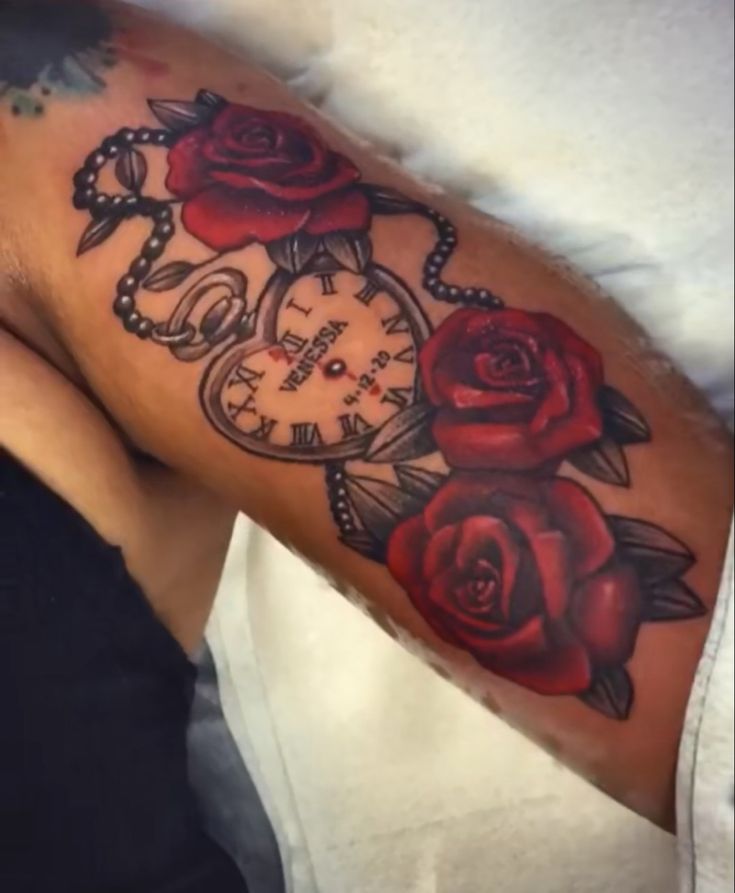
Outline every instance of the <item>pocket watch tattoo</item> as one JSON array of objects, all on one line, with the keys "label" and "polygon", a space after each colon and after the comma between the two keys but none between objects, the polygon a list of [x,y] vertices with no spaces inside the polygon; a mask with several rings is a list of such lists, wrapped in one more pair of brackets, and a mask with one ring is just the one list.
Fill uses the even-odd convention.
[{"label": "pocket watch tattoo", "polygon": [[[386,566],[434,633],[494,673],[544,695],[572,695],[612,719],[626,719],[633,707],[634,689],[627,667],[643,622],[685,620],[703,615],[705,606],[682,579],[696,559],[673,535],[644,520],[606,514],[579,479],[580,473],[619,488],[630,486],[626,450],[651,440],[648,423],[628,398],[606,382],[601,355],[565,323],[549,314],[510,309],[487,287],[454,285],[443,280],[443,269],[458,246],[456,227],[439,211],[391,189],[365,182],[351,160],[329,148],[314,129],[291,114],[236,105],[205,89],[193,101],[153,100],[148,104],[160,126],[124,127],[101,142],[74,177],[74,206],[92,217],[78,244],[79,255],[99,246],[132,217],[149,221],[150,233],[117,284],[112,309],[128,333],[167,349],[179,361],[202,364],[200,403],[209,423],[236,446],[267,459],[323,465],[331,512],[343,546]],[[373,252],[372,220],[379,215],[410,215],[431,222],[437,239],[422,264],[421,298]],[[144,194],[152,152],[167,151],[166,198]],[[263,286],[253,290],[242,254],[252,246],[267,253],[272,272]],[[177,231],[194,238],[206,256],[200,261],[170,252]],[[458,307],[434,330],[422,308],[427,299]],[[99,191],[100,174],[110,165],[122,190],[115,194]],[[143,308],[160,305],[160,294],[172,295],[169,315],[156,319]]]}]

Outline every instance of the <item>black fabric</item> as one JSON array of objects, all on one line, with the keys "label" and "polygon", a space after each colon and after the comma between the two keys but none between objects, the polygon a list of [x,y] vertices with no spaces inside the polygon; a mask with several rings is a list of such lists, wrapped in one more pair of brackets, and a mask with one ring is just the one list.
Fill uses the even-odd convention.
[{"label": "black fabric", "polygon": [[139,587],[127,572],[120,550],[106,544],[82,517],[6,453],[0,449],[0,709],[0,891],[10,893],[247,893],[245,883],[229,857],[204,832],[187,777],[186,734],[196,670],[177,643],[157,620]]}]

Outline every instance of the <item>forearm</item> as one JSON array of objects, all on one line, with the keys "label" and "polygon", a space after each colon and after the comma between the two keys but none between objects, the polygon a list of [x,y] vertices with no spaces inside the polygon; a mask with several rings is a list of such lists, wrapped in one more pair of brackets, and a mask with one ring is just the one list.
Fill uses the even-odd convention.
[{"label": "forearm", "polygon": [[[32,241],[19,240],[19,259],[44,298],[45,311],[105,407],[140,448],[214,486],[329,575],[345,593],[359,593],[388,632],[407,631],[439,670],[543,743],[620,799],[657,821],[668,821],[677,748],[685,706],[716,590],[730,515],[730,443],[701,400],[622,313],[587,282],[551,261],[500,224],[418,184],[331,126],[268,77],[175,30],[156,28],[156,59],[170,70],[151,85],[131,69],[111,74],[108,96],[89,105],[53,109],[40,144],[25,128],[9,148],[20,175],[3,188],[30,221],[43,218],[54,239],[40,255]],[[121,194],[132,210],[125,216],[99,194]],[[77,168],[75,206],[69,205],[69,182]],[[87,225],[80,258],[73,258],[75,244]]]}]

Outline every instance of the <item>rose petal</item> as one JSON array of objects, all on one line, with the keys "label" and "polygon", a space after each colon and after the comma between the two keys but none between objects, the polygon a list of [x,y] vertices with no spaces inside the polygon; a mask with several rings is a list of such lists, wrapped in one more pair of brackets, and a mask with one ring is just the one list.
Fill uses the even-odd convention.
[{"label": "rose petal", "polygon": [[312,235],[320,235],[336,231],[345,230],[351,231],[368,229],[370,222],[370,206],[365,194],[356,189],[350,189],[328,195],[313,204],[310,215],[305,225],[305,230]]},{"label": "rose petal", "polygon": [[530,423],[530,431],[534,436],[538,436],[553,424],[556,420],[565,418],[570,409],[570,377],[564,361],[551,349],[544,351],[543,362],[546,391],[543,399],[539,404],[535,414]]},{"label": "rose petal", "polygon": [[490,421],[480,421],[468,420],[466,414],[455,410],[443,409],[438,412],[433,425],[433,434],[439,448],[448,464],[456,468],[477,469],[526,470],[534,468],[548,461],[549,457],[539,449],[538,441],[531,433],[527,423],[494,423]]},{"label": "rose petal", "polygon": [[439,530],[430,537],[423,556],[422,569],[422,575],[423,579],[430,582],[437,575],[454,566],[457,545],[461,529],[459,525],[449,525]]},{"label": "rose petal", "polygon": [[477,642],[484,642],[488,636],[496,636],[504,634],[505,626],[490,614],[472,614],[463,609],[457,602],[454,590],[464,582],[462,575],[456,568],[450,568],[430,581],[427,589],[428,609],[422,612],[425,619],[431,618],[433,627],[442,629],[442,635],[446,634],[452,642],[474,653]]},{"label": "rose petal", "polygon": [[637,575],[628,565],[618,565],[591,577],[580,585],[574,594],[571,615],[572,622],[580,638],[589,650],[592,659],[599,665],[618,665],[626,662],[632,655],[641,621],[641,596]]},{"label": "rose petal", "polygon": [[466,336],[468,327],[479,313],[485,318],[488,313],[470,308],[464,308],[454,312],[445,320],[441,324],[427,340],[421,349],[419,356],[419,363],[423,385],[428,398],[435,406],[441,406],[444,401],[444,395],[435,382],[435,369],[442,362],[450,351],[456,351],[457,343]]},{"label": "rose petal", "polygon": [[501,490],[504,494],[538,501],[539,490],[532,480],[514,475],[489,473],[453,474],[434,495],[425,508],[424,515],[428,529],[433,532],[448,524],[453,524],[471,516],[502,516],[495,505],[493,499]]},{"label": "rose petal", "polygon": [[534,534],[529,540],[541,581],[541,593],[546,609],[547,616],[554,620],[561,619],[567,611],[572,583],[572,578],[567,544],[563,535],[558,531],[547,531]]},{"label": "rose petal", "polygon": [[167,189],[174,195],[183,199],[189,198],[204,189],[209,184],[209,166],[201,153],[208,138],[208,128],[201,127],[189,131],[179,138],[169,151],[168,156],[169,169],[165,183]]},{"label": "rose petal", "polygon": [[501,662],[487,665],[490,670],[503,677],[538,694],[548,696],[575,695],[580,694],[590,687],[592,680],[592,671],[589,659],[583,647],[578,642],[555,647],[545,654],[530,660],[510,663]]},{"label": "rose petal", "polygon": [[316,174],[311,180],[295,181],[289,182],[284,175],[272,180],[260,175],[256,172],[249,173],[245,162],[240,171],[240,165],[236,165],[234,171],[213,171],[213,176],[239,189],[260,189],[275,198],[290,202],[301,202],[310,201],[328,195],[353,183],[360,178],[359,171],[345,158],[337,155],[333,167]]},{"label": "rose petal", "polygon": [[503,664],[514,663],[535,659],[548,652],[552,645],[547,634],[543,618],[539,616],[535,616],[517,629],[506,629],[503,634],[490,637],[473,637],[468,633],[465,638],[466,646],[478,660],[487,666],[487,661],[492,660],[495,665],[502,662]]},{"label": "rose petal", "polygon": [[519,549],[505,523],[498,518],[486,516],[474,516],[465,520],[459,529],[460,535],[457,541],[455,563],[460,570],[466,574],[471,571],[474,564],[481,559],[486,559],[491,547],[497,545],[502,561],[501,566],[496,568],[502,584],[499,599],[498,606],[507,618],[508,614],[508,598],[515,584],[519,561]]},{"label": "rose petal", "polygon": [[251,192],[237,193],[223,186],[212,186],[185,202],[182,212],[182,222],[189,233],[216,251],[221,252],[242,248],[253,242],[266,243],[294,233],[302,227],[310,212],[302,206],[289,206],[273,200],[262,194]]},{"label": "rose petal", "polygon": [[544,498],[547,502],[554,526],[559,528],[567,538],[573,569],[577,578],[587,576],[602,567],[612,556],[615,546],[614,539],[606,520],[596,503],[582,486],[568,479],[556,478],[543,484]]},{"label": "rose petal", "polygon": [[593,390],[597,390],[603,383],[604,379],[603,364],[599,352],[565,323],[556,317],[545,313],[536,314],[539,324],[547,333],[547,337],[559,346],[565,355],[572,354],[581,361],[592,384]]},{"label": "rose petal", "polygon": [[409,518],[397,526],[392,533],[387,543],[386,562],[389,571],[396,581],[408,590],[413,590],[424,586],[424,578],[422,570],[423,555],[429,540],[429,533],[420,514]]}]

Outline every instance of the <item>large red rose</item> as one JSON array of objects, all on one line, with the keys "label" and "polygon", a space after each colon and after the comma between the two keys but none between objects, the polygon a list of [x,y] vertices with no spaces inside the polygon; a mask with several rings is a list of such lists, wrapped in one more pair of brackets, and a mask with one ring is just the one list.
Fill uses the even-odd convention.
[{"label": "large red rose", "polygon": [[604,516],[584,489],[570,480],[559,478],[537,481],[509,474],[459,472],[438,490],[421,514],[401,522],[388,542],[387,563],[394,578],[404,587],[418,611],[442,639],[471,653],[481,666],[543,695],[579,694],[590,688],[596,670],[623,664],[631,656],[642,617],[638,575],[615,554],[615,544]]},{"label": "large red rose", "polygon": [[462,309],[449,316],[427,341],[420,354],[421,373],[427,396],[439,409],[434,426],[435,440],[450,466],[462,468],[529,469],[559,460],[567,453],[597,440],[602,432],[602,421],[596,395],[603,382],[602,364],[598,353],[561,321],[548,314],[507,309],[495,311]]},{"label": "large red rose", "polygon": [[298,118],[287,113],[264,111],[237,104],[227,104],[207,123],[185,133],[170,150],[168,158],[170,168],[166,184],[171,193],[184,200],[182,215],[184,225],[191,234],[217,251],[233,250],[255,242],[268,243],[302,230],[314,236],[341,230],[359,230],[368,227],[370,218],[368,199],[355,185],[361,174],[347,158],[328,149],[317,132]]}]

